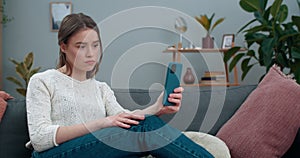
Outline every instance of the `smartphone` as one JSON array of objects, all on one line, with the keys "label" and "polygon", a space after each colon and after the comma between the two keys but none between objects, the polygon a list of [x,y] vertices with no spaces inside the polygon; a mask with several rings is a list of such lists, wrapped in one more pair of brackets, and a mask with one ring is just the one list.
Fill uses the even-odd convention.
[{"label": "smartphone", "polygon": [[169,94],[174,92],[174,89],[180,86],[180,82],[182,70],[182,64],[177,62],[170,62],[168,65],[168,67],[166,73],[166,78],[164,87],[165,89],[164,91],[163,102],[162,102],[164,106],[171,106],[175,104],[170,102],[169,103],[168,98]]}]

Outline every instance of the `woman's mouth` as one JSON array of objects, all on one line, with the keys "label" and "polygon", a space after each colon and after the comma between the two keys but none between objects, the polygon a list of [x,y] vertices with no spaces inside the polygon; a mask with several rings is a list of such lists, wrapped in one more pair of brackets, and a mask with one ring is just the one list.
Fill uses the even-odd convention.
[{"label": "woman's mouth", "polygon": [[90,61],[86,61],[85,63],[91,65],[95,64],[95,61],[93,60],[88,60]]}]

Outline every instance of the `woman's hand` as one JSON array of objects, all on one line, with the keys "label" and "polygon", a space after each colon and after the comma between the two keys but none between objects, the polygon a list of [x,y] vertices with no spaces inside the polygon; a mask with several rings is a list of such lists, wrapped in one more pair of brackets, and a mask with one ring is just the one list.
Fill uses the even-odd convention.
[{"label": "woman's hand", "polygon": [[157,111],[156,115],[169,114],[175,113],[178,112],[181,106],[182,96],[182,92],[185,90],[181,87],[177,87],[179,88],[174,89],[174,93],[171,93],[168,98],[168,101],[174,103],[175,105],[168,106],[164,106],[162,103],[163,96],[163,92],[158,98],[156,104],[157,107],[158,105],[158,113]]},{"label": "woman's hand", "polygon": [[133,125],[138,125],[140,120],[144,120],[145,118],[145,116],[143,115],[127,113],[122,113],[112,116],[110,116],[106,117],[105,121],[106,127],[118,126],[119,127],[126,128],[130,128],[132,124]]}]

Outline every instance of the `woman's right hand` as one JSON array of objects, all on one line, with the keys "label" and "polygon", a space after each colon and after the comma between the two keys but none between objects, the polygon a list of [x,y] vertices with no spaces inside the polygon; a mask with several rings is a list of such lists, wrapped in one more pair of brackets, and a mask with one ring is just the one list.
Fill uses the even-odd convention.
[{"label": "woman's right hand", "polygon": [[126,112],[115,115],[106,117],[105,122],[106,126],[108,127],[117,126],[123,128],[130,128],[132,124],[133,125],[138,125],[140,121],[145,119],[145,116],[143,115],[127,113],[124,113]]}]

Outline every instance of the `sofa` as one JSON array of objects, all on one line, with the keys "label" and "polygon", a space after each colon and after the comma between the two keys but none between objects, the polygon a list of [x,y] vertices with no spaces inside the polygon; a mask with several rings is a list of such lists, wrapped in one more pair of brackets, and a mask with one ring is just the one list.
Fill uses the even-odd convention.
[{"label": "sofa", "polygon": [[[185,89],[183,94],[182,107],[180,111],[176,114],[160,116],[162,119],[178,129],[185,131],[198,131],[214,135],[216,135],[219,130],[234,114],[239,108],[248,96],[258,85],[240,85],[242,86],[223,87],[219,86],[209,87],[184,87]],[[25,147],[25,143],[29,140],[26,119],[26,108],[25,99],[12,99],[7,101],[8,105],[0,124],[0,158],[25,158],[30,157],[31,151]],[[143,108],[153,103],[162,91],[157,90],[137,89],[113,89],[117,99],[121,105],[130,110],[138,108]],[[300,157],[300,133],[298,129],[297,135],[292,145],[283,157],[288,158],[293,158]]]}]

